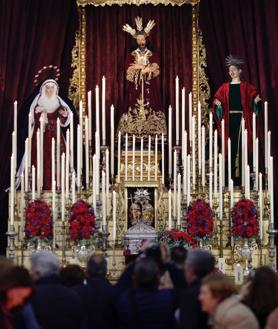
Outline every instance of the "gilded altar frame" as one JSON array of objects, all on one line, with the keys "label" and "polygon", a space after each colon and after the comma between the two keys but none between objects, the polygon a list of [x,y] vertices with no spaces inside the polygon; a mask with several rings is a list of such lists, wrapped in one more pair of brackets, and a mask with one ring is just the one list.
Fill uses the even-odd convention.
[{"label": "gilded altar frame", "polygon": [[180,6],[186,4],[192,5],[192,95],[193,115],[197,115],[198,100],[200,100],[202,105],[202,119],[205,124],[208,111],[208,107],[207,102],[210,96],[210,90],[207,77],[205,73],[206,61],[206,51],[203,43],[202,34],[199,28],[198,20],[199,20],[199,0],[76,0],[77,2],[79,13],[79,29],[76,33],[74,47],[72,51],[72,62],[73,74],[70,82],[69,95],[76,106],[81,99],[83,103],[83,112],[86,108],[86,19],[85,6],[88,5],[98,6],[127,5],[137,5],[137,6],[149,4],[155,5],[164,4],[162,5]]}]

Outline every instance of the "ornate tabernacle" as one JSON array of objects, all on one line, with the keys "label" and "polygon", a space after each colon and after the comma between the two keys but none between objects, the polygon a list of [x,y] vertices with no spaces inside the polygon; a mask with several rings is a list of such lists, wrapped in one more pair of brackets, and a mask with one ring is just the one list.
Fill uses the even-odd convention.
[{"label": "ornate tabernacle", "polygon": [[[125,30],[137,38],[139,55],[148,54],[148,61],[136,62],[133,54],[126,73],[126,79],[131,79],[129,104],[117,127],[114,120],[114,105],[111,106],[109,133],[111,144],[106,144],[106,130],[105,103],[106,77],[102,78],[101,95],[97,85],[93,102],[90,90],[86,98],[85,56],[86,30],[84,8],[80,10],[81,26],[77,41],[81,49],[73,51],[74,63],[80,56],[80,62],[75,68],[72,84],[78,92],[70,95],[74,100],[79,99],[79,123],[75,129],[72,110],[63,102],[64,109],[59,108],[56,112],[46,113],[34,103],[29,119],[30,134],[25,142],[24,170],[16,173],[16,123],[13,138],[13,153],[11,157],[10,210],[7,255],[17,263],[28,265],[30,254],[36,250],[49,249],[58,255],[62,264],[79,263],[84,266],[89,255],[94,252],[104,252],[108,259],[110,280],[117,280],[125,264],[124,250],[132,254],[138,253],[142,240],[163,241],[171,246],[180,243],[190,248],[203,248],[211,251],[215,256],[220,270],[238,279],[255,267],[267,264],[276,269],[276,250],[274,239],[277,232],[274,228],[273,161],[271,154],[271,136],[267,125],[268,106],[266,101],[264,106],[265,130],[265,173],[259,173],[259,142],[256,129],[257,118],[253,115],[252,133],[246,130],[242,119],[241,126],[241,181],[235,181],[231,169],[231,141],[225,134],[225,120],[220,120],[217,129],[213,130],[213,115],[206,104],[209,90],[204,73],[205,52],[202,46],[202,39],[198,32],[197,5],[192,10],[192,91],[188,94],[180,87],[179,77],[175,78],[175,108],[169,107],[167,126],[162,108],[156,107],[158,100],[151,96],[155,91],[155,80],[159,73],[159,66],[154,55],[145,46],[145,39],[156,24],[151,20],[143,30],[142,19],[136,17],[136,30],[125,25]],[[48,153],[44,154],[44,133],[50,126],[53,137],[49,137]],[[139,1],[100,1],[94,1],[94,5],[134,3]],[[171,4],[195,3],[199,1],[166,1]],[[251,140],[253,159],[251,164],[248,154]],[[84,6],[92,1],[79,0],[80,6]],[[92,116],[92,103],[95,103],[96,115]],[[35,154],[30,151],[31,139],[33,148],[37,150]],[[58,99],[58,85],[54,80],[57,92],[54,96]],[[175,125],[172,121],[173,110],[176,118]],[[93,119],[97,130],[91,130]],[[43,167],[47,155],[48,168]],[[141,3],[161,3],[147,0]],[[66,130],[65,139],[61,126]],[[33,121],[37,124],[31,129]],[[15,103],[15,119],[17,110]]]}]

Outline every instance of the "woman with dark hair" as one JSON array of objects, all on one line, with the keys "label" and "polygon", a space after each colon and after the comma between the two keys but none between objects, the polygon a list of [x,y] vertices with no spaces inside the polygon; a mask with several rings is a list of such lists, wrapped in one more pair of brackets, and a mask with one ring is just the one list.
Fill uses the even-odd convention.
[{"label": "woman with dark hair", "polygon": [[244,301],[247,306],[249,306],[256,316],[260,324],[260,328],[264,328],[265,326],[268,315],[278,306],[278,287],[277,276],[275,272],[270,268],[265,266],[257,269],[247,289],[247,293],[244,297]]},{"label": "woman with dark hair", "polygon": [[0,264],[1,268],[0,273],[0,329],[14,329],[14,316],[13,311],[18,308],[24,305],[31,295],[33,290],[33,283],[28,271],[24,268],[20,266],[14,266],[8,261],[0,260]]},{"label": "woman with dark hair", "polygon": [[76,286],[80,284],[83,284],[86,278],[86,275],[82,267],[76,264],[70,264],[65,267],[61,269],[60,274],[60,278],[62,283],[67,287],[72,287]]}]

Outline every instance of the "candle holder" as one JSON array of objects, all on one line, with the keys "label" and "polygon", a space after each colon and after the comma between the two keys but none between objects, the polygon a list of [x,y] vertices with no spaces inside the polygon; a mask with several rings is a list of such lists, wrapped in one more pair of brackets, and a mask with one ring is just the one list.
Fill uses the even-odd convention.
[{"label": "candle holder", "polygon": [[103,145],[100,147],[101,157],[101,163],[100,169],[101,171],[99,172],[103,171],[107,171],[105,170],[106,168],[106,150],[109,150],[109,147],[105,145]]},{"label": "candle holder", "polygon": [[108,238],[110,234],[108,230],[108,226],[105,224],[106,225],[102,225],[102,230],[98,233],[100,241],[100,246],[103,252],[107,251],[107,250],[109,247],[109,243]]},{"label": "candle holder", "polygon": [[270,223],[267,232],[269,235],[268,253],[269,255],[269,264],[271,268],[275,271],[277,270],[276,261],[276,250],[275,241],[275,237],[278,233],[278,229],[277,231],[274,227],[274,223]]},{"label": "candle holder", "polygon": [[187,200],[186,195],[183,195],[181,203],[181,225],[182,229],[186,230],[186,221],[187,205]]},{"label": "candle holder", "polygon": [[8,243],[9,247],[8,248],[8,252],[7,257],[13,261],[14,262],[16,257],[15,250],[16,248],[15,243],[15,239],[17,235],[17,232],[15,231],[15,227],[14,225],[10,225],[6,234],[8,238]]},{"label": "candle holder", "polygon": [[176,151],[177,157],[177,174],[181,172],[181,164],[182,166],[180,159],[181,159],[180,155],[181,153],[181,149],[182,149],[180,145],[177,145],[173,147],[173,151]]},{"label": "candle holder", "polygon": [[62,221],[62,243],[61,247],[62,255],[62,265],[63,267],[66,266],[67,263],[66,258],[66,228],[65,221]]}]

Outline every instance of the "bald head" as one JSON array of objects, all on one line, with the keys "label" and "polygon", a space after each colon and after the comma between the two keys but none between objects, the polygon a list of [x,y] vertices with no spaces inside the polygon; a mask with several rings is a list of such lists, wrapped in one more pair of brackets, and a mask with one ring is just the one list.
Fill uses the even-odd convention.
[{"label": "bald head", "polygon": [[96,255],[92,255],[89,259],[87,264],[87,268],[88,276],[93,279],[95,278],[102,279],[100,278],[104,279],[106,277],[107,271],[107,262],[103,254],[96,254]]}]

